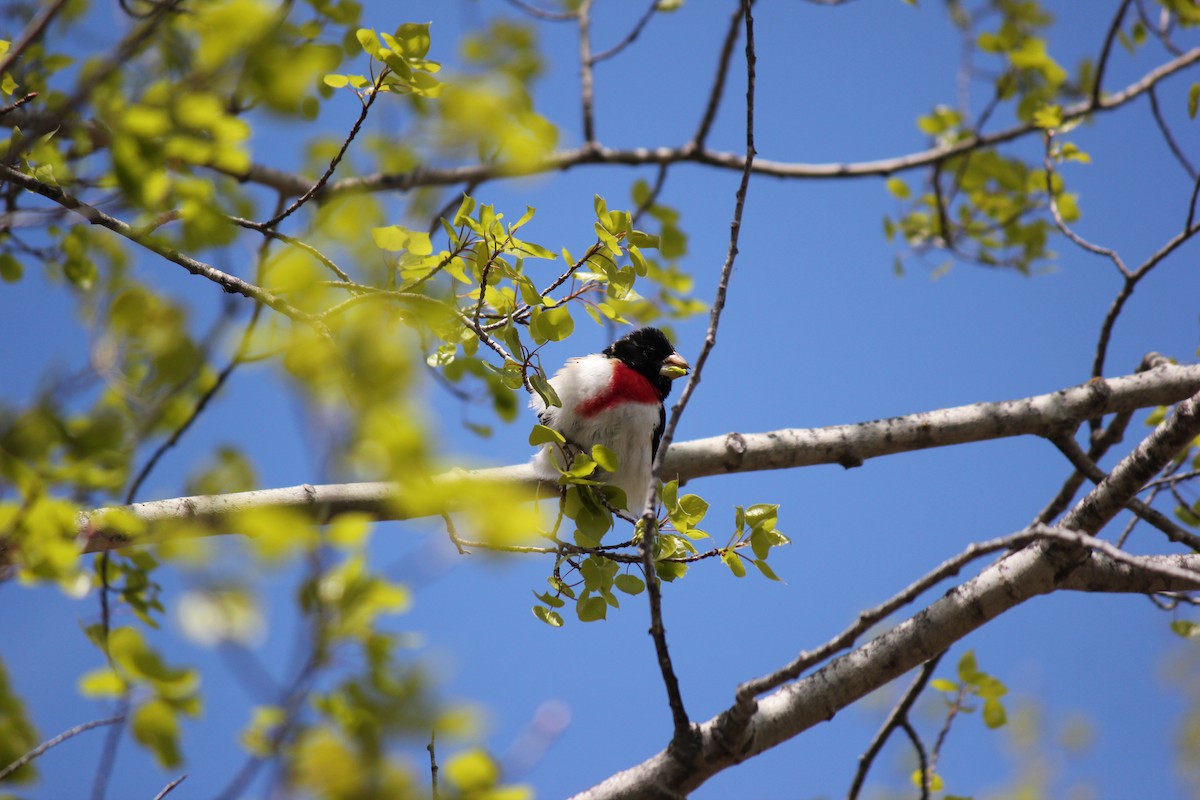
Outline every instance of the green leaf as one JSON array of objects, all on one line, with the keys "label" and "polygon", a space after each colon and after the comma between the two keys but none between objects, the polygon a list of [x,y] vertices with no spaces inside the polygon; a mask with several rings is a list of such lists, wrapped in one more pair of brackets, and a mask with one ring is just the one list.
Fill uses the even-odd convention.
[{"label": "green leaf", "polygon": [[596,466],[588,454],[582,453],[576,453],[573,458],[572,464],[564,472],[564,476],[575,478],[588,478],[594,471]]},{"label": "green leaf", "polygon": [[1007,717],[1005,709],[1001,702],[993,698],[990,698],[984,701],[983,714],[983,719],[987,728],[994,729],[1004,726],[1007,721]]},{"label": "green leaf", "polygon": [[608,605],[602,597],[587,597],[579,600],[576,606],[577,615],[580,621],[585,622],[590,622],[605,619],[607,613]]},{"label": "green leaf", "polygon": [[1200,500],[1191,508],[1179,505],[1174,508],[1174,513],[1177,518],[1186,525],[1193,527],[1200,527]]},{"label": "green leaf", "polygon": [[612,450],[601,444],[593,445],[591,453],[592,460],[604,470],[611,473],[615,473],[618,468],[617,456]]},{"label": "green leaf", "polygon": [[978,669],[976,658],[973,650],[968,650],[963,654],[958,663],[957,670],[960,680],[964,683],[973,685],[977,682],[982,674]]},{"label": "green leaf", "polygon": [[949,693],[957,693],[959,689],[959,685],[956,682],[946,679],[939,678],[931,680],[930,685],[936,690]]},{"label": "green leaf", "polygon": [[1183,638],[1200,638],[1200,624],[1187,620],[1175,620],[1170,623],[1170,630],[1177,635]]},{"label": "green leaf", "polygon": [[23,276],[23,265],[15,256],[10,253],[0,254],[0,280],[11,283],[19,281]]},{"label": "green leaf", "polygon": [[477,202],[470,196],[465,193],[459,207],[453,219],[454,226],[460,226],[464,224],[466,220],[471,218],[471,215],[475,208]]},{"label": "green leaf", "polygon": [[[931,773],[928,777],[928,787],[931,792],[940,792],[944,788],[944,784],[940,776],[935,773]],[[912,773],[911,778],[914,785],[919,788],[924,787],[923,776],[923,770],[917,769]]]},{"label": "green leaf", "polygon": [[552,627],[562,627],[564,623],[562,617],[557,612],[545,607],[534,605],[533,612],[537,618]]},{"label": "green leaf", "polygon": [[686,515],[689,521],[695,523],[701,521],[706,515],[709,508],[709,503],[699,496],[694,494],[688,494],[679,498],[679,508],[682,514]]},{"label": "green leaf", "polygon": [[371,235],[377,247],[384,250],[395,251],[403,250],[407,244],[408,238],[407,231],[397,225],[392,226],[372,228]]},{"label": "green leaf", "polygon": [[887,180],[885,185],[889,192],[898,199],[902,200],[906,200],[910,198],[911,192],[907,184],[902,178],[896,177],[892,177]]},{"label": "green leaf", "polygon": [[542,373],[534,371],[529,372],[529,381],[530,385],[539,396],[547,407],[561,407],[562,403],[555,390]]},{"label": "green leaf", "polygon": [[728,551],[721,554],[721,559],[731,571],[735,577],[741,578],[746,575],[746,568],[740,556],[734,551]]},{"label": "green leaf", "polygon": [[530,332],[536,342],[540,344],[549,341],[561,341],[569,337],[575,328],[567,305],[559,305],[551,308],[534,308],[530,318]]},{"label": "green leaf", "polygon": [[133,714],[131,722],[131,730],[135,739],[154,754],[161,767],[170,768],[178,766],[182,760],[178,744],[179,726],[175,710],[165,700],[153,699],[139,707]]},{"label": "green leaf", "polygon": [[356,30],[356,37],[365,52],[373,58],[379,59],[382,48],[380,44],[379,39],[375,31],[370,29],[363,28]]},{"label": "green leaf", "polygon": [[752,562],[765,577],[771,580],[782,582],[780,578],[774,573],[772,569],[765,560],[759,558]]},{"label": "green leaf", "polygon": [[532,429],[529,436],[529,445],[536,446],[551,443],[563,444],[567,441],[564,436],[559,432],[547,426],[539,424],[535,424]]},{"label": "green leaf", "polygon": [[81,694],[86,697],[93,698],[111,698],[120,696],[127,689],[127,684],[116,671],[109,667],[105,666],[87,673],[79,678],[78,688]]},{"label": "green leaf", "polygon": [[1034,124],[1041,128],[1049,130],[1059,128],[1063,122],[1062,109],[1060,105],[1048,104],[1040,107],[1034,111],[1033,118]]},{"label": "green leaf", "polygon": [[429,33],[430,23],[404,23],[395,31],[394,38],[399,44],[405,57],[416,59],[423,59],[428,53],[431,43],[431,38]]},{"label": "green leaf", "polygon": [[632,574],[625,573],[615,577],[614,582],[617,589],[631,595],[639,595],[645,588],[645,582],[639,577]]},{"label": "green leaf", "polygon": [[495,761],[486,753],[478,749],[471,749],[453,755],[444,765],[445,775],[449,782],[461,792],[470,796],[492,796],[491,790],[496,784],[499,778],[499,768]]},{"label": "green leaf", "polygon": [[513,233],[526,224],[532,219],[536,212],[535,208],[527,205],[524,213],[518,220],[509,227],[509,232]]},{"label": "green leaf", "polygon": [[339,74],[326,74],[323,79],[324,84],[333,88],[343,88],[349,84],[349,80],[348,76]]},{"label": "green leaf", "polygon": [[[29,720],[23,700],[15,690],[1,661],[0,664],[0,764],[7,765],[17,760],[35,747],[39,740],[36,729]],[[37,779],[36,770],[32,764],[27,763],[24,767],[6,776],[5,781],[9,785],[30,783]]]},{"label": "green leaf", "polygon": [[1187,107],[1189,118],[1195,119],[1200,103],[1200,83],[1193,83],[1189,89],[1187,101]]}]

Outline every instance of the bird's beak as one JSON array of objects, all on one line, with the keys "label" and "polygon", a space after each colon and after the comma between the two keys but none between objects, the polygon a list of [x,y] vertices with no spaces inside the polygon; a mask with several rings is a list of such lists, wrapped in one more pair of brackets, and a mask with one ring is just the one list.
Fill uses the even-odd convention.
[{"label": "bird's beak", "polygon": [[687,375],[690,370],[690,366],[687,361],[676,353],[673,353],[662,362],[660,370],[660,374],[667,377],[672,380]]}]

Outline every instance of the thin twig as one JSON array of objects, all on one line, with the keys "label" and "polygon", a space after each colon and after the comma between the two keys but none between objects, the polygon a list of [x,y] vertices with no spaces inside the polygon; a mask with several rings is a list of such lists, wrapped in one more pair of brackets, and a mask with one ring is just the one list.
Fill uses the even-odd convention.
[{"label": "thin twig", "polygon": [[594,65],[617,55],[633,43],[639,36],[657,10],[659,0],[651,0],[648,7],[630,32],[620,41],[608,49],[592,56],[589,61]]},{"label": "thin twig", "polygon": [[735,44],[741,31],[744,8],[740,3],[730,22],[719,57],[717,73],[703,114],[696,132],[684,149],[703,150],[706,146],[707,138],[715,119],[722,98]]},{"label": "thin twig", "polygon": [[[856,800],[868,773],[876,758],[896,728],[902,725],[907,719],[908,713],[926,687],[943,655],[944,652],[926,662],[910,686],[888,716],[864,753],[860,756],[857,769],[847,796],[847,800]],[[918,751],[924,761],[924,751],[919,746]]]},{"label": "thin twig", "polygon": [[9,104],[0,109],[0,116],[6,115],[35,99],[39,96],[39,92],[31,92],[26,94]]},{"label": "thin twig", "polygon": [[918,759],[918,767],[921,780],[921,800],[930,800],[930,766],[923,743],[909,720],[905,717],[900,721],[899,726],[906,734],[912,743]]},{"label": "thin twig", "polygon": [[1053,165],[1052,150],[1053,132],[1047,131],[1044,138],[1045,143],[1043,161],[1046,174],[1048,204],[1056,227],[1072,242],[1088,252],[1108,258],[1114,263],[1118,270],[1127,280],[1131,273],[1117,252],[1113,249],[1094,244],[1082,238],[1069,227],[1062,215],[1058,205],[1058,191],[1055,187],[1055,174]]},{"label": "thin twig", "polygon": [[53,0],[42,7],[22,32],[12,44],[8,51],[0,62],[0,75],[8,72],[29,46],[36,42],[41,37],[51,21],[62,9],[66,4],[67,0]]},{"label": "thin twig", "polygon": [[155,796],[154,800],[162,800],[188,777],[186,773],[169,783]]},{"label": "thin twig", "polygon": [[[1163,533],[1171,541],[1184,544],[1194,550],[1200,551],[1200,536],[1185,531],[1164,515],[1140,500],[1130,499],[1126,505],[1131,512]],[[1109,476],[1083,451],[1073,437],[1064,435],[1051,438],[1051,442],[1058,448],[1074,467],[1095,484],[1099,484]]]},{"label": "thin twig", "polygon": [[40,195],[75,213],[90,223],[106,228],[182,267],[192,274],[203,277],[219,285],[227,292],[239,294],[258,301],[295,320],[319,326],[319,320],[313,315],[293,306],[269,291],[220,270],[185,254],[157,238],[141,234],[126,222],[111,216],[55,187],[44,183],[6,164],[0,164],[0,181],[7,181]]},{"label": "thin twig", "polygon": [[1173,485],[1180,482],[1194,479],[1200,477],[1200,470],[1193,470],[1186,472],[1173,475],[1147,483],[1144,488],[1150,489],[1166,485]]},{"label": "thin twig", "polygon": [[730,228],[730,242],[717,287],[704,346],[694,366],[692,374],[664,429],[652,470],[652,479],[646,507],[642,512],[643,534],[641,549],[651,616],[650,632],[654,642],[674,721],[673,745],[684,750],[694,746],[694,731],[684,708],[682,697],[667,647],[661,609],[661,589],[654,570],[654,551],[656,523],[657,488],[666,454],[681,416],[700,379],[706,361],[716,343],[717,329],[724,306],[729,281],[737,254],[742,215],[755,153],[754,136],[754,104],[756,55],[751,0],[742,0],[743,19],[746,33],[745,55],[747,76],[746,105],[746,147],[745,164],[735,199],[734,215]]},{"label": "thin twig", "polygon": [[1098,59],[1096,64],[1094,81],[1090,95],[1092,105],[1099,105],[1101,98],[1103,77],[1106,71],[1113,44],[1120,30],[1121,23],[1132,0],[1122,0],[1108,30]]},{"label": "thin twig", "polygon": [[1047,541],[1095,550],[1115,561],[1165,577],[1194,583],[1200,580],[1200,574],[1168,564],[1132,555],[1107,542],[1085,533],[1042,525],[1034,525],[1017,533],[972,544],[959,554],[947,560],[884,602],[861,612],[853,623],[836,636],[814,649],[800,653],[791,663],[771,674],[745,682],[737,688],[736,705],[753,705],[753,699],[799,677],[805,671],[853,645],[857,638],[879,622],[942,581],[957,575],[969,562],[998,551],[1017,549],[1038,541]]},{"label": "thin twig", "polygon": [[[119,698],[117,708],[118,712],[114,717],[114,721],[106,734],[100,761],[93,780],[91,800],[104,800],[107,790],[108,782],[115,767],[116,756],[122,737],[123,728],[131,706],[129,693],[127,689]],[[106,630],[104,642],[104,649],[107,657],[108,653]]]},{"label": "thin twig", "polygon": [[241,227],[257,231],[268,237],[285,243],[291,246],[306,252],[335,274],[339,279],[348,283],[353,283],[352,278],[330,258],[313,246],[297,238],[284,234],[272,229],[261,229],[259,223],[239,217],[228,217],[229,221]]},{"label": "thin twig", "polygon": [[572,20],[576,18],[576,13],[572,11],[556,12],[543,9],[521,0],[506,0],[512,5],[527,14],[538,19],[549,21],[563,22]]},{"label": "thin twig", "polygon": [[385,66],[380,72],[362,105],[361,111],[339,150],[316,183],[306,192],[285,209],[257,227],[261,230],[272,229],[318,194],[324,187],[343,159],[350,145],[355,139],[367,117],[371,108],[381,92],[381,87],[390,70]]},{"label": "thin twig", "polygon": [[79,734],[98,727],[122,723],[125,718],[122,714],[112,717],[92,721],[75,726],[40,744],[3,768],[0,768],[0,782],[4,779],[54,747]]},{"label": "thin twig", "polygon": [[[228,380],[232,373],[243,361],[244,355],[248,352],[252,335],[261,316],[262,304],[256,303],[234,355],[221,371],[211,386],[198,397],[188,417],[173,431],[171,436],[158,446],[131,483],[126,495],[125,504],[131,504],[146,479],[167,451],[174,447],[204,411]],[[262,272],[269,250],[270,235],[262,240],[258,253],[258,278],[261,282]]]},{"label": "thin twig", "polygon": [[665,182],[669,167],[665,164],[658,166],[655,181],[650,191],[644,200],[638,207],[631,216],[631,224],[635,229],[643,216],[653,208],[665,185]]},{"label": "thin twig", "polygon": [[[646,165],[695,163],[716,168],[741,171],[747,166],[743,154],[709,150],[692,142],[676,147],[614,149],[595,142],[571,149],[557,151],[517,168],[510,164],[484,163],[445,168],[423,167],[404,173],[380,173],[331,181],[322,193],[331,196],[366,192],[406,191],[425,186],[444,186],[568,170],[598,164]],[[886,176],[921,168],[1041,132],[1041,128],[1029,121],[993,133],[969,135],[962,140],[895,157],[871,161],[836,163],[792,163],[756,158],[752,167],[753,173],[788,179],[843,179]],[[1163,80],[1200,62],[1200,46],[1150,71],[1124,89],[1100,99],[1098,105],[1086,100],[1062,108],[1064,122],[1123,107]],[[298,176],[254,164],[247,170],[229,173],[240,180],[261,183],[294,195],[309,188],[308,181]]]},{"label": "thin twig", "polygon": [[1193,181],[1197,179],[1198,175],[1196,170],[1178,143],[1161,112],[1157,96],[1156,87],[1150,87],[1147,93],[1153,117],[1172,153]]},{"label": "thin twig", "polygon": [[[1128,276],[1109,309],[1102,325],[1093,364],[1093,377],[1101,377],[1113,328],[1126,302],[1132,294],[1138,282],[1168,256],[1200,231],[1200,225],[1195,223],[1193,216],[1190,212],[1187,222],[1183,230],[1170,239]],[[1200,180],[1193,191],[1193,203],[1200,188]]]},{"label": "thin twig", "polygon": [[436,731],[431,731],[431,735],[430,740],[426,748],[429,754],[430,765],[432,798],[434,800],[440,800],[439,785],[438,777],[439,769],[436,758],[435,744],[436,742]]}]

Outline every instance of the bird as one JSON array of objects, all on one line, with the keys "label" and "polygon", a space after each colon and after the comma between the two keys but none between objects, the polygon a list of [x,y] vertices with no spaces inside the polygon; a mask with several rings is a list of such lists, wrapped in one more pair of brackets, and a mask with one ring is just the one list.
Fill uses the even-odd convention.
[{"label": "bird", "polygon": [[561,433],[567,444],[547,443],[533,458],[534,470],[544,479],[556,480],[560,475],[559,467],[571,465],[574,449],[590,454],[593,445],[604,445],[617,456],[616,472],[598,477],[625,492],[625,508],[639,514],[647,502],[653,462],[666,424],[664,403],[675,379],[688,374],[691,365],[677,353],[667,336],[656,327],[642,327],[613,342],[601,352],[571,359],[549,380],[562,406],[548,406],[539,394],[533,393],[529,406],[537,413],[542,424]]}]

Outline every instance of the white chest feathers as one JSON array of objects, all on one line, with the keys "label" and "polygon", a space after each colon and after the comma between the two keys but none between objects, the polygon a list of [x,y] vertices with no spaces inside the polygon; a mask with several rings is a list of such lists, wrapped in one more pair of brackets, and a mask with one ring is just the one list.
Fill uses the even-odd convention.
[{"label": "white chest feathers", "polygon": [[[538,413],[544,424],[562,433],[571,445],[586,451],[600,443],[617,455],[617,473],[601,473],[600,478],[624,490],[630,511],[640,514],[646,503],[652,464],[652,445],[656,430],[662,423],[662,407],[656,392],[647,380],[617,360],[600,355],[591,355],[568,361],[550,381],[562,403],[561,407],[547,407],[535,393],[529,405]],[[534,458],[534,467],[543,478],[556,479],[559,474],[553,464],[569,464],[572,450],[556,445],[547,445]]]}]

